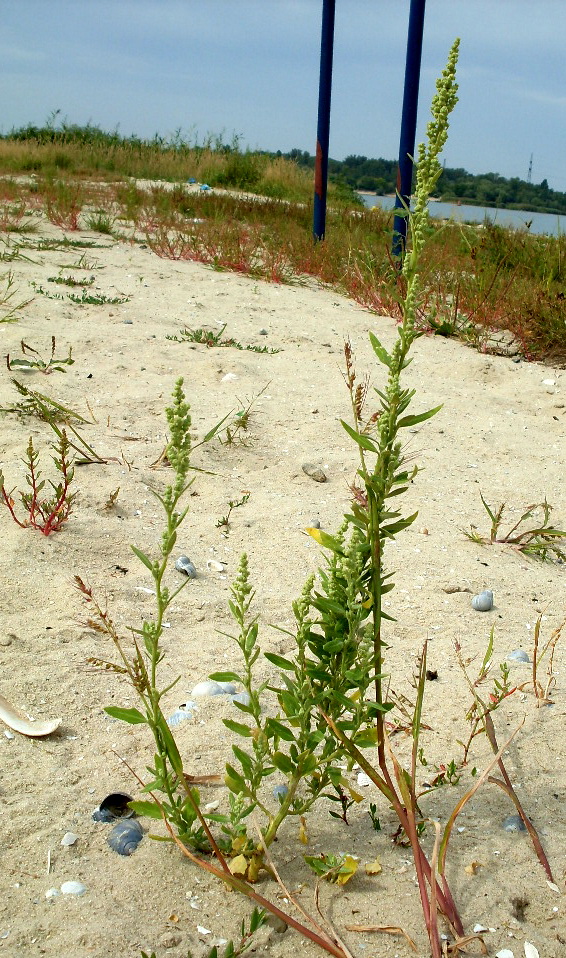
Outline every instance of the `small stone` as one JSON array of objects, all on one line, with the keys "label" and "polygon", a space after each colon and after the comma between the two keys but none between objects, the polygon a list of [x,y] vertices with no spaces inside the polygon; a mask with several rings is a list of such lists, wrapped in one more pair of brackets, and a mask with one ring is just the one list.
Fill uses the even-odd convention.
[{"label": "small stone", "polygon": [[323,470],[319,467],[311,463],[304,463],[302,466],[302,470],[304,473],[315,481],[322,483],[327,481],[327,477]]},{"label": "small stone", "polygon": [[259,330],[259,335],[266,336],[268,335],[268,330],[264,328],[263,328]]},{"label": "small stone", "polygon": [[238,379],[237,375],[233,373],[228,373],[222,377],[221,382],[230,382],[234,381]]},{"label": "small stone", "polygon": [[530,659],[528,653],[521,649],[516,649],[518,650],[514,650],[507,655],[507,659],[511,661],[522,663],[530,663]]},{"label": "small stone", "polygon": [[287,931],[288,925],[278,916],[273,914],[269,914],[267,918],[266,923],[278,934],[283,934]]},{"label": "small stone", "polygon": [[78,896],[84,895],[87,891],[87,887],[80,882],[76,881],[66,881],[61,886],[61,892],[64,894],[70,894]]},{"label": "small stone", "polygon": [[287,795],[289,790],[287,785],[281,784],[274,787],[272,791],[275,798],[276,798],[281,804]]},{"label": "small stone", "polygon": [[45,893],[45,898],[49,899],[52,898],[59,896],[61,893],[59,889],[55,887],[53,887],[48,889]]},{"label": "small stone", "polygon": [[471,603],[474,610],[483,612],[490,611],[493,607],[493,592],[490,590],[486,590],[472,598]]},{"label": "small stone", "polygon": [[9,740],[13,740],[15,739],[15,735],[14,734],[11,730],[5,728],[4,733],[5,737]]},{"label": "small stone", "polygon": [[471,592],[470,588],[464,585],[457,583],[449,583],[443,587],[443,591],[448,594],[452,594],[460,592]]},{"label": "small stone", "polygon": [[182,937],[179,935],[164,935],[161,940],[161,946],[167,950],[175,947],[182,943]]},{"label": "small stone", "polygon": [[1,636],[0,639],[0,646],[5,647],[9,647],[12,643],[12,637],[11,637],[7,635],[5,636]]},{"label": "small stone", "polygon": [[309,524],[309,528],[319,529],[321,528],[321,524],[319,520],[317,519],[313,519]]},{"label": "small stone", "polygon": [[123,319],[123,324],[131,325],[133,324],[133,320],[129,319],[125,319],[124,321]]},{"label": "small stone", "polygon": [[503,822],[501,827],[507,832],[514,833],[526,831],[526,826],[522,819],[519,815],[509,815]]}]

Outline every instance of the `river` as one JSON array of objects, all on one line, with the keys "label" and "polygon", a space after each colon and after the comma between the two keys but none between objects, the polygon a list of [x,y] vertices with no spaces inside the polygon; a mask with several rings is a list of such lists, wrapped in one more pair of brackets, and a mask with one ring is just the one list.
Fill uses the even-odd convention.
[{"label": "river", "polygon": [[[502,226],[509,226],[521,229],[529,227],[529,232],[535,234],[547,234],[558,236],[566,230],[566,217],[557,215],[519,210],[498,209],[433,201],[429,205],[430,215],[436,218],[449,219],[462,222],[481,223],[487,220]],[[395,200],[394,196],[385,196],[363,193],[359,193],[360,197],[368,208],[379,206],[385,210],[393,209]]]}]

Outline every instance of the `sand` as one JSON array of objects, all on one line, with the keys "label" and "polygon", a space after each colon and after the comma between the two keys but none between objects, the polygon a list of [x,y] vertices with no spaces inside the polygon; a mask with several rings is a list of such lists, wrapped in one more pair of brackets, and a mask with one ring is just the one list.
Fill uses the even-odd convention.
[{"label": "sand", "polygon": [[[293,642],[278,629],[292,625],[292,605],[307,575],[321,566],[320,549],[303,531],[315,519],[330,533],[340,524],[356,469],[356,450],[339,423],[349,415],[349,398],[342,378],[344,338],[351,338],[358,370],[379,387],[384,377],[368,343],[368,329],[390,345],[396,325],[313,283],[279,286],[189,263],[158,259],[146,246],[81,231],[68,237],[101,243],[101,249],[29,251],[3,266],[24,298],[35,296],[15,324],[0,324],[2,355],[20,356],[21,338],[47,356],[54,335],[60,356],[72,345],[74,364],[64,373],[19,372],[17,378],[91,419],[82,434],[108,464],[76,466],[74,511],[64,529],[48,537],[16,526],[5,507],[0,510],[0,665],[0,694],[37,719],[62,718],[59,730],[43,740],[0,734],[0,793],[2,833],[0,956],[138,958],[142,949],[161,958],[201,957],[217,940],[235,937],[249,904],[188,863],[175,848],[147,837],[165,832],[161,824],[141,819],[146,835],[134,855],[120,858],[106,843],[109,826],[92,821],[92,811],[109,791],[141,791],[120,756],[144,779],[154,754],[147,730],[111,720],[103,707],[135,705],[135,695],[118,677],[90,668],[89,657],[113,658],[112,644],[85,624],[87,612],[72,583],[77,573],[91,586],[124,635],[152,613],[151,580],[130,545],[153,554],[161,534],[161,515],[149,487],[167,482],[168,470],[151,468],[167,441],[165,410],[176,378],[183,375],[197,437],[258,394],[247,445],[211,443],[196,450],[193,495],[175,555],[189,555],[199,572],[168,609],[162,682],[182,677],[163,703],[168,715],[211,670],[239,667],[227,602],[241,552],[248,552],[263,649],[287,654]],[[410,697],[412,672],[424,640],[429,639],[429,666],[439,677],[427,683],[425,752],[431,765],[460,756],[469,696],[452,647],[458,639],[466,656],[481,662],[492,626],[496,664],[517,648],[532,654],[534,626],[540,613],[544,641],[565,617],[565,565],[537,562],[504,545],[480,547],[462,535],[472,525],[489,532],[479,492],[492,504],[509,503],[509,526],[528,504],[548,498],[557,526],[566,524],[564,453],[566,383],[563,370],[479,353],[457,341],[424,336],[416,343],[405,383],[416,390],[414,413],[443,402],[441,413],[408,434],[408,451],[422,470],[404,500],[405,512],[419,511],[419,518],[388,550],[397,587],[391,595],[388,668],[395,688]],[[501,790],[485,784],[466,808],[452,842],[448,875],[467,930],[481,923],[490,955],[505,947],[521,958],[527,940],[546,958],[564,956],[566,935],[564,885],[566,869],[565,648],[557,644],[553,704],[538,709],[529,689],[514,694],[494,716],[500,743],[522,724],[506,755],[507,766],[548,853],[558,891],[551,889],[526,835],[504,832],[501,822],[515,810]],[[313,911],[313,879],[302,854],[349,852],[361,858],[360,872],[343,890],[324,884],[321,904],[355,957],[413,955],[403,937],[344,930],[347,924],[402,925],[424,957],[428,951],[410,853],[392,842],[394,816],[372,785],[344,824],[331,818],[324,802],[308,817],[308,849],[298,842],[295,822],[283,828],[273,854],[283,877],[307,909]],[[232,744],[221,719],[238,715],[228,698],[200,701],[198,713],[176,733],[187,771],[196,774],[221,774]],[[48,476],[50,428],[32,417],[2,416],[1,461],[7,488],[25,488],[23,456],[31,433]],[[80,305],[34,292],[30,282],[63,296],[71,290],[47,282],[58,274],[95,276],[91,290],[129,298],[123,305]],[[295,933],[266,927],[256,936],[257,951],[278,958],[321,953]],[[247,344],[280,350],[273,354],[171,341],[182,327],[219,329],[226,323],[225,335]],[[425,813],[443,822],[471,779],[466,772],[460,785],[422,799]],[[486,588],[494,591],[494,610],[482,614],[471,609],[471,595]],[[17,397],[6,368],[0,378],[0,406],[13,406]],[[45,896],[68,880],[83,882],[86,894]],[[247,502],[233,511],[227,536],[217,524],[230,503],[249,494]],[[203,801],[228,806],[224,787],[203,789]],[[41,219],[31,242],[64,234]],[[486,742],[478,739],[472,762],[482,769],[490,756]],[[317,483],[302,471],[305,461],[323,468],[328,482]],[[512,664],[511,677],[516,685],[529,681],[530,666]],[[378,857],[382,873],[368,878],[362,864]],[[377,803],[381,832],[371,829],[369,802]],[[285,905],[273,883],[261,882],[259,889]],[[274,668],[261,658],[257,676],[274,678]],[[211,557],[226,563],[224,574],[206,569]],[[69,270],[83,252],[90,268]],[[67,831],[79,837],[70,848],[60,844]],[[397,736],[399,752],[406,758],[410,743]],[[445,592],[451,584],[470,591]]]}]

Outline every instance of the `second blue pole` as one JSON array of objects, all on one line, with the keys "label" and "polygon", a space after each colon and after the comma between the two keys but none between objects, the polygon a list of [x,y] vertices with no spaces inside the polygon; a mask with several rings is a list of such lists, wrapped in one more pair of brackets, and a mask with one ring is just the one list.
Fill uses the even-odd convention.
[{"label": "second blue pole", "polygon": [[332,76],[333,50],[335,13],[335,0],[323,0],[319,89],[317,136],[315,167],[313,228],[314,239],[318,241],[324,239],[326,224],[326,215],[329,141]]}]

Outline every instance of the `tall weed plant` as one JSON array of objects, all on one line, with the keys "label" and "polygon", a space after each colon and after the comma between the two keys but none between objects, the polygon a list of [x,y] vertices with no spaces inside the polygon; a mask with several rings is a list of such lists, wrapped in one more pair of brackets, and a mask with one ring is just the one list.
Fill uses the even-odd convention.
[{"label": "tall weed plant", "polygon": [[[265,653],[273,668],[273,680],[257,684],[254,668],[261,652],[247,556],[243,556],[231,592],[230,608],[236,628],[232,638],[239,651],[241,668],[213,674],[216,681],[239,681],[245,690],[239,701],[240,720],[224,720],[235,739],[225,781],[229,791],[228,810],[223,813],[202,810],[196,780],[188,773],[162,709],[162,699],[173,686],[160,684],[159,673],[164,654],[160,644],[165,611],[178,592],[165,585],[178,530],[188,511],[180,503],[190,484],[190,412],[179,380],[168,416],[170,438],[166,454],[175,476],[164,491],[154,490],[166,520],[158,554],[154,558],[136,547],[134,552],[153,579],[156,601],[155,616],[133,631],[132,641],[122,639],[107,613],[80,579],[77,584],[93,611],[92,625],[112,639],[119,655],[116,662],[96,661],[129,680],[139,697],[139,708],[107,708],[110,715],[133,725],[147,725],[154,739],[155,753],[148,784],[140,781],[145,798],[132,804],[137,812],[163,821],[170,838],[190,860],[272,912],[329,953],[342,958],[352,957],[337,935],[305,916],[302,924],[252,887],[262,869],[281,881],[270,853],[280,828],[290,818],[299,822],[299,837],[306,838],[305,814],[322,798],[336,801],[344,818],[348,805],[357,799],[342,766],[357,762],[396,814],[401,832],[412,849],[423,913],[433,958],[442,957],[438,915],[445,918],[457,951],[474,935],[467,937],[446,877],[446,857],[451,832],[460,811],[497,764],[502,779],[489,778],[504,789],[525,821],[549,879],[553,877],[537,837],[515,795],[502,762],[503,748],[496,742],[491,713],[510,693],[505,675],[495,683],[496,694],[485,701],[475,690],[488,677],[490,648],[477,681],[469,680],[474,697],[472,738],[483,731],[493,750],[493,759],[455,806],[443,831],[436,822],[432,854],[427,854],[422,843],[423,818],[417,781],[426,669],[426,644],[420,656],[415,684],[417,698],[407,723],[412,741],[409,763],[403,765],[390,740],[385,717],[396,707],[386,674],[388,613],[383,599],[395,586],[386,564],[387,545],[414,522],[417,514],[405,515],[398,503],[419,470],[406,462],[402,432],[431,418],[440,407],[421,412],[409,412],[416,391],[403,385],[403,374],[410,361],[410,350],[420,332],[416,323],[422,299],[420,264],[428,231],[427,201],[441,173],[439,156],[447,140],[449,117],[457,101],[456,67],[459,41],[455,41],[437,87],[425,144],[419,146],[415,209],[407,212],[411,242],[396,266],[403,281],[402,319],[391,351],[370,333],[371,346],[386,375],[383,387],[376,389],[377,407],[369,411],[367,379],[358,380],[351,348],[346,344],[346,381],[351,397],[352,421],[342,423],[360,456],[350,509],[335,536],[311,527],[308,531],[327,553],[317,584],[311,576],[293,606],[295,623],[288,633],[294,649],[285,656]],[[341,884],[353,873],[356,865],[328,858],[322,867]],[[458,776],[439,777],[435,784],[446,784]]]}]

